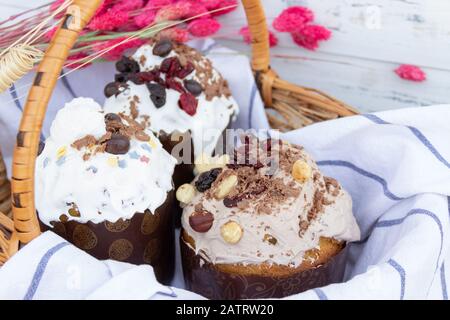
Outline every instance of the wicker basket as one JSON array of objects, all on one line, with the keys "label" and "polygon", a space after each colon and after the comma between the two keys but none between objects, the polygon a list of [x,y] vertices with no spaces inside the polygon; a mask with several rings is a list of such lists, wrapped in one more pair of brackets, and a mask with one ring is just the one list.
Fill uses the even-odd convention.
[{"label": "wicker basket", "polygon": [[[22,118],[14,152],[12,175],[12,202],[13,220],[0,213],[0,247],[0,265],[16,252],[21,245],[29,242],[40,234],[40,230],[34,202],[34,170],[39,141],[39,137],[46,111],[47,105],[65,61],[80,32],[91,18],[102,0],[74,0],[72,7],[76,8],[81,14],[81,23],[77,25],[66,23],[72,16],[68,13],[45,53],[45,57],[38,67],[34,83],[30,90]],[[269,65],[269,51],[268,32],[265,15],[260,0],[242,0],[245,9],[252,38],[252,48],[253,54],[252,65],[259,88],[265,104],[268,109],[267,115],[272,126],[281,130],[289,130],[307,125],[319,121],[345,116],[353,115],[357,113],[354,109],[316,90],[297,86],[281,80]],[[0,189],[9,187],[6,177],[1,174],[5,170],[0,170]],[[0,169],[4,168],[0,162]]]}]

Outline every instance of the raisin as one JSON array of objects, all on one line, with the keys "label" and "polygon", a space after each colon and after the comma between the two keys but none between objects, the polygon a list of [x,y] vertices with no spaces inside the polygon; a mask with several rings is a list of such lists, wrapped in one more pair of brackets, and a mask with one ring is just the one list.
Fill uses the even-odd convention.
[{"label": "raisin", "polygon": [[202,87],[197,81],[193,80],[185,80],[184,83],[184,85],[187,91],[189,91],[192,95],[197,96],[198,96],[202,93],[203,89]]},{"label": "raisin", "polygon": [[114,77],[115,81],[120,83],[124,83],[128,81],[130,77],[131,76],[127,73],[119,73],[121,74],[116,74]]},{"label": "raisin", "polygon": [[180,99],[178,102],[179,103],[179,107],[183,110],[188,114],[192,116],[195,115],[197,108],[198,103],[197,99],[191,94],[189,93],[185,93],[181,94]]},{"label": "raisin", "polygon": [[104,89],[104,95],[108,98],[114,95],[116,95],[120,93],[119,90],[119,84],[116,82],[112,82],[108,84],[107,84]]},{"label": "raisin", "polygon": [[171,41],[167,39],[164,39],[157,42],[154,47],[152,53],[157,56],[164,57],[168,55],[172,50],[173,49],[173,45]]},{"label": "raisin", "polygon": [[156,108],[160,108],[165,105],[166,101],[166,93],[165,88],[161,85],[157,83],[148,83],[147,86],[150,92],[150,97],[154,104]]},{"label": "raisin", "polygon": [[106,142],[106,152],[112,154],[116,155],[121,154],[125,154],[129,151],[130,145],[130,140],[125,136],[117,133],[113,133],[115,134],[112,134],[111,139]]},{"label": "raisin", "polygon": [[122,122],[121,118],[118,114],[114,113],[108,113],[104,116],[105,122],[110,122],[115,121],[120,123]]},{"label": "raisin", "polygon": [[213,182],[215,181],[222,170],[221,168],[216,168],[209,171],[202,173],[199,177],[195,184],[196,187],[199,192],[204,192],[209,189],[210,189]]},{"label": "raisin", "polygon": [[117,61],[116,66],[117,71],[121,72],[122,73],[134,73],[139,72],[140,68],[138,63],[129,57],[123,56],[121,60]]}]

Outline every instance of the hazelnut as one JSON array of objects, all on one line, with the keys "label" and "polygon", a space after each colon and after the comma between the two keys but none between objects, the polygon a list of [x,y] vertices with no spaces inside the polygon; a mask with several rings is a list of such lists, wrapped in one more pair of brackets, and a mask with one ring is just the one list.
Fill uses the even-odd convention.
[{"label": "hazelnut", "polygon": [[222,199],[226,197],[237,185],[238,183],[238,179],[237,175],[230,175],[221,181],[217,187],[214,195],[216,199]]},{"label": "hazelnut", "polygon": [[222,168],[226,166],[229,162],[229,156],[227,155],[218,156],[212,157],[205,153],[202,153],[201,155],[196,158],[194,162],[195,164],[195,169],[197,174],[198,174],[209,171],[215,168]]},{"label": "hazelnut", "polygon": [[242,237],[243,233],[243,229],[242,228],[237,222],[231,220],[221,226],[221,235],[224,240],[228,243],[231,244],[235,244],[239,242]]},{"label": "hazelnut", "polygon": [[292,175],[295,180],[300,183],[303,183],[310,179],[312,175],[312,168],[303,160],[298,160],[293,164],[292,171]]},{"label": "hazelnut", "polygon": [[182,185],[177,189],[176,194],[176,199],[180,202],[186,204],[187,204],[192,200],[195,195],[196,191],[194,187],[190,184],[186,184],[188,183]]}]

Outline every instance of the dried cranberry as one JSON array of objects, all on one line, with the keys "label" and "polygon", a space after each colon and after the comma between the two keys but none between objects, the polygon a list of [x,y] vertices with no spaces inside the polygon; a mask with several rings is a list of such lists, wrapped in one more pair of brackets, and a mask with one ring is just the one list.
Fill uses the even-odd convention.
[{"label": "dried cranberry", "polygon": [[195,115],[198,103],[197,99],[191,94],[189,93],[185,93],[181,94],[180,99],[178,102],[181,109],[182,109],[188,114],[192,116]]},{"label": "dried cranberry", "polygon": [[195,96],[197,96],[201,94],[203,90],[202,86],[197,81],[193,80],[184,80],[184,85],[187,91],[188,91]]},{"label": "dried cranberry", "polygon": [[187,76],[194,71],[194,67],[192,63],[189,62],[177,72],[176,76],[180,78],[180,79],[184,79]]},{"label": "dried cranberry", "polygon": [[215,181],[222,170],[221,168],[216,168],[209,171],[202,173],[199,177],[195,184],[196,187],[199,192],[204,192],[209,189],[210,189],[213,182]]},{"label": "dried cranberry", "polygon": [[163,39],[159,41],[158,41],[153,48],[153,49],[152,53],[157,56],[164,57],[168,55],[172,50],[173,49],[173,45],[171,41],[167,39]]},{"label": "dried cranberry", "polygon": [[153,71],[141,72],[138,73],[134,76],[137,78],[143,83],[145,83],[153,81],[158,82],[160,77],[159,71],[157,70],[151,70]]},{"label": "dried cranberry", "polygon": [[180,71],[182,68],[181,64],[178,59],[177,57],[171,57],[163,60],[160,67],[160,71],[167,74],[169,77],[173,77],[177,75]]},{"label": "dried cranberry", "polygon": [[179,82],[173,78],[166,77],[165,84],[167,88],[173,89],[181,93],[184,93],[185,91],[185,90],[180,82]]},{"label": "dried cranberry", "polygon": [[165,105],[166,101],[166,94],[165,87],[160,84],[156,83],[147,83],[147,88],[149,89],[150,93],[150,97],[156,108],[159,108]]}]

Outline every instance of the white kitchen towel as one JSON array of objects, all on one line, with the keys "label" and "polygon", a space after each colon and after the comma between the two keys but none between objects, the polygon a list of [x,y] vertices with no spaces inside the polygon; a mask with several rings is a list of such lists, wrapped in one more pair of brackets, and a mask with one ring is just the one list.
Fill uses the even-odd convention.
[{"label": "white kitchen towel", "polygon": [[[297,299],[448,299],[448,287],[446,277],[449,273],[450,255],[450,124],[450,105],[397,110],[351,117],[317,124],[281,135],[287,140],[303,145],[314,157],[325,174],[337,178],[350,193],[354,202],[354,213],[362,231],[362,241],[350,244],[344,282],[308,291],[288,298]],[[182,275],[178,255],[176,276],[171,287],[164,287],[156,282],[151,268],[109,261],[101,262],[89,256],[48,231],[30,243],[11,259],[0,271],[0,299],[85,299],[198,299],[198,295],[182,290]],[[268,125],[246,58],[219,47],[207,41],[200,44],[228,80],[241,109],[237,127],[267,129]],[[101,102],[101,90],[112,74],[111,66],[98,65],[69,77],[72,89],[78,95],[92,96]],[[3,95],[0,107],[0,133],[3,148],[5,136],[14,136],[20,114],[13,106],[6,107]],[[69,99],[66,85],[59,86],[51,104],[46,129],[57,108]],[[9,156],[12,147],[3,149]]]}]

